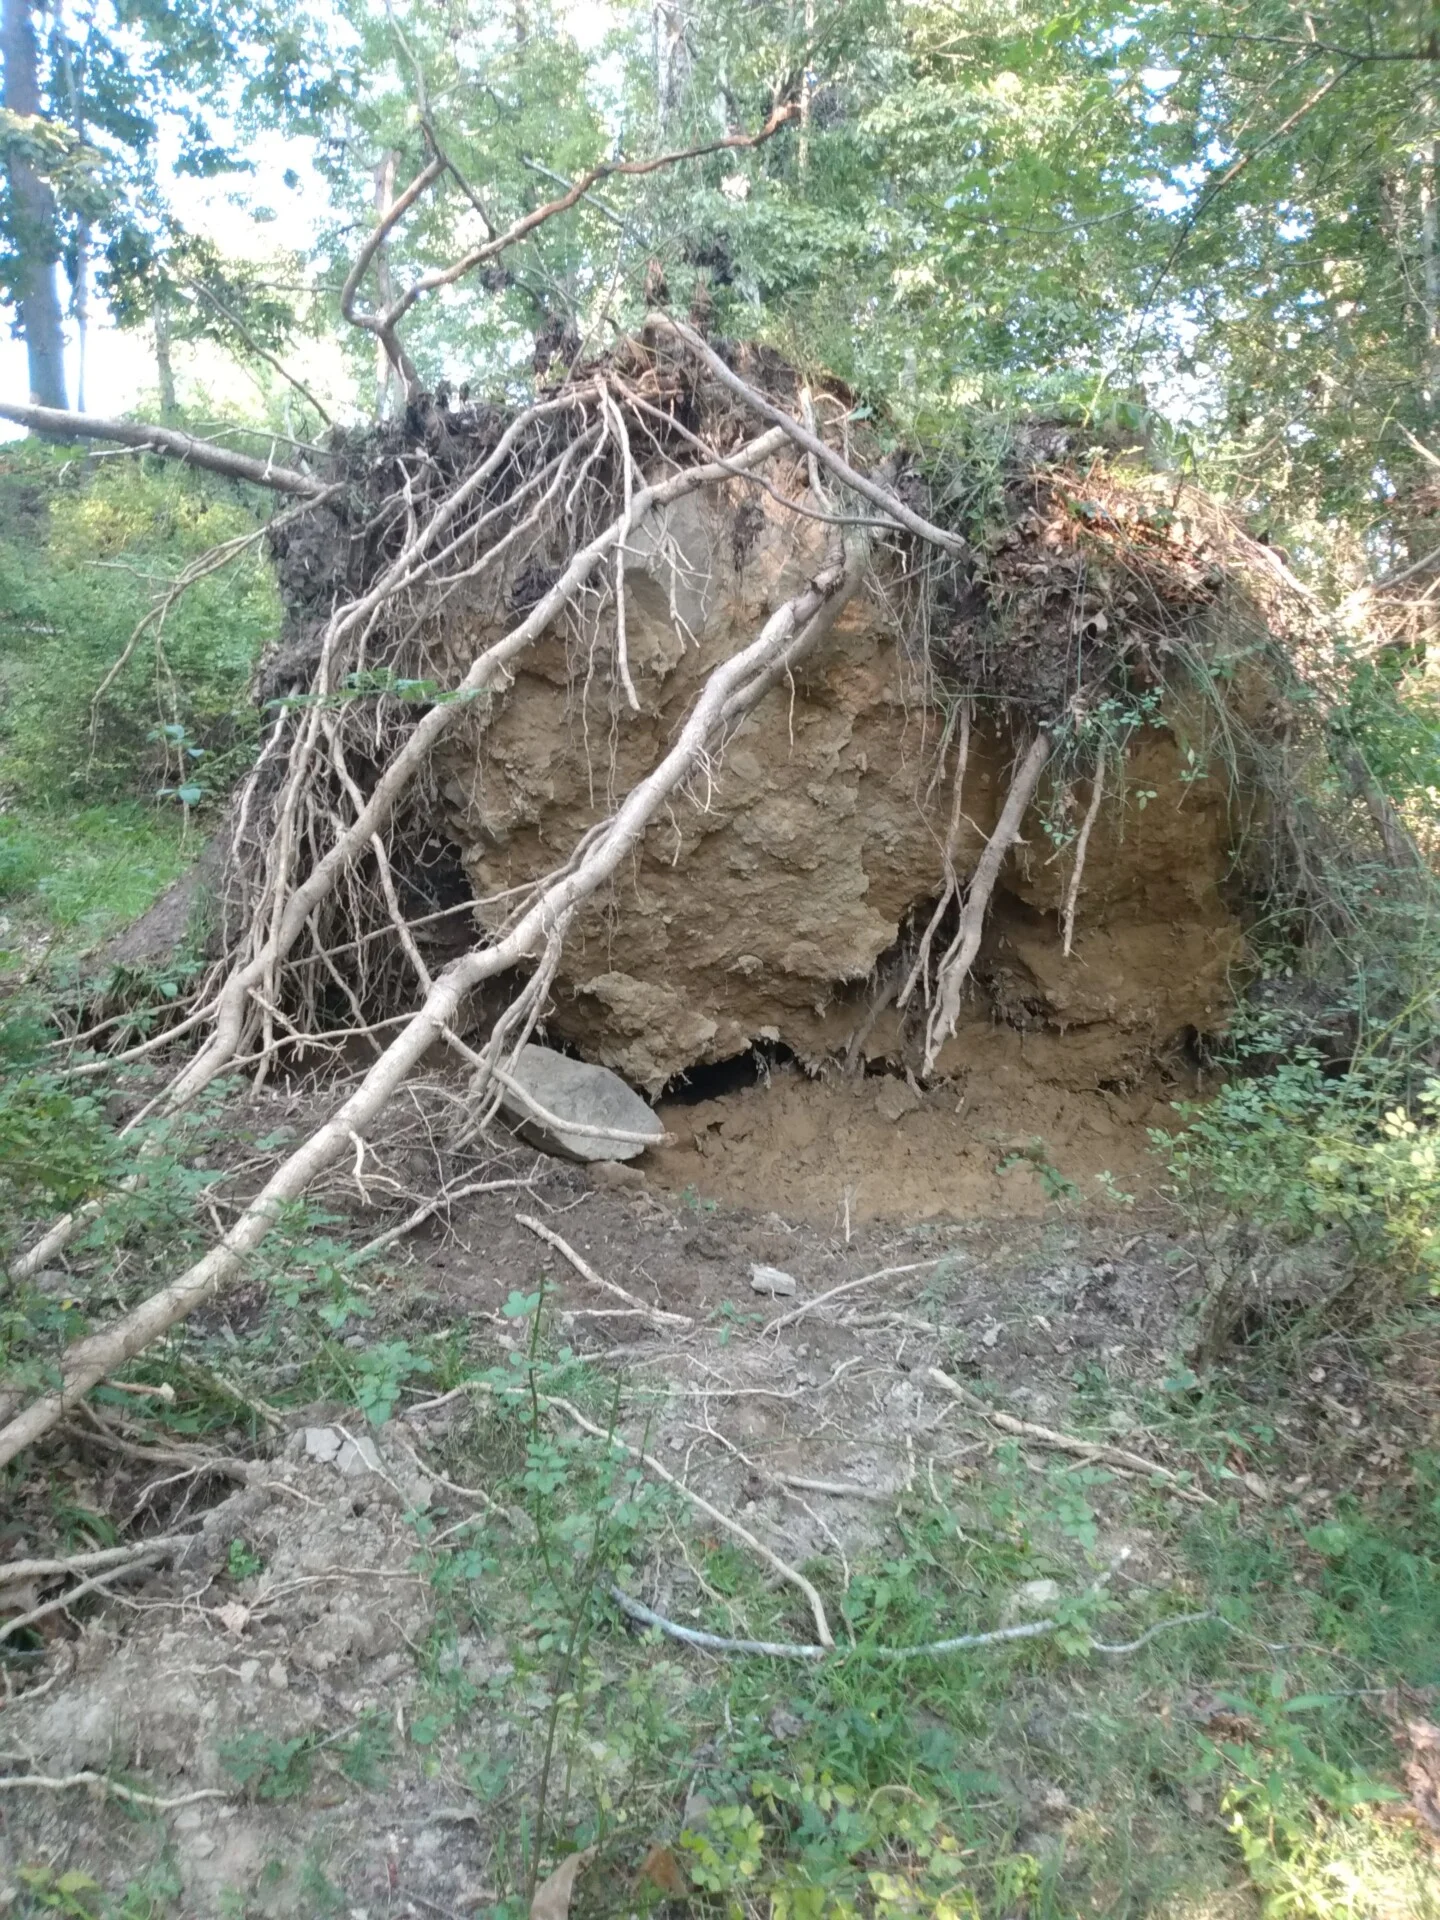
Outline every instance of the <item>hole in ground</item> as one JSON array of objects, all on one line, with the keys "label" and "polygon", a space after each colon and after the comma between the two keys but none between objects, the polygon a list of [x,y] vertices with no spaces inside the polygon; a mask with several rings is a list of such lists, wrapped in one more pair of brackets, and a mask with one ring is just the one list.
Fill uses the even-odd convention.
[{"label": "hole in ground", "polygon": [[719,1062],[695,1066],[675,1077],[661,1090],[660,1100],[682,1106],[694,1105],[768,1083],[774,1070],[781,1066],[796,1063],[796,1055],[783,1044],[762,1043]]}]

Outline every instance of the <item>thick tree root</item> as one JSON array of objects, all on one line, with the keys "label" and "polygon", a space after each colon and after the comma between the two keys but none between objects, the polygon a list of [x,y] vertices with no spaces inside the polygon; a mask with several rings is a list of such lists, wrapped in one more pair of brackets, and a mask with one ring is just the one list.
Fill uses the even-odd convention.
[{"label": "thick tree root", "polygon": [[1051,737],[1044,731],[1038,733],[1015,773],[999,819],[973,875],[955,935],[937,970],[935,1001],[927,1025],[923,1072],[930,1074],[943,1043],[953,1035],[958,1018],[962,990],[979,950],[986,915],[1006,854],[1018,838],[1021,825],[1051,751]]}]

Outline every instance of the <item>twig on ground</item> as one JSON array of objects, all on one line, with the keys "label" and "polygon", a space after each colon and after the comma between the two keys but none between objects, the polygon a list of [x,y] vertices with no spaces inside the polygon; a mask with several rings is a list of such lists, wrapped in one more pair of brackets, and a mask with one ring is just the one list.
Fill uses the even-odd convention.
[{"label": "twig on ground", "polygon": [[862,1287],[888,1278],[923,1270],[940,1264],[941,1256],[934,1259],[884,1268],[840,1284],[775,1318],[762,1328],[762,1335],[780,1331],[836,1298]]},{"label": "twig on ground", "polygon": [[926,1376],[944,1391],[977,1413],[1002,1432],[1025,1438],[1085,1460],[1099,1461],[1162,1481],[1182,1497],[1200,1504],[1215,1505],[1215,1499],[1198,1487],[1190,1485],[1171,1469],[1146,1457],[1108,1443],[1088,1441],[1024,1420],[989,1406],[940,1369],[932,1366]]},{"label": "twig on ground", "polygon": [[[712,1652],[811,1661],[854,1657],[889,1662],[935,1657],[1045,1637],[1060,1630],[1064,1623],[1049,1618],[984,1632],[961,1635],[934,1642],[901,1647],[859,1646],[838,1649],[831,1645],[773,1642],[728,1638],[672,1622],[612,1584],[607,1589],[610,1598],[626,1616],[638,1624],[654,1628],[673,1640]],[[1207,1622],[1225,1623],[1212,1611],[1174,1616],[1158,1623],[1133,1642],[1114,1644],[1091,1641],[1089,1651],[1121,1656],[1138,1650],[1159,1634],[1170,1629]]]},{"label": "twig on ground", "polygon": [[533,1216],[518,1213],[514,1216],[517,1223],[551,1246],[586,1280],[626,1302],[630,1308],[638,1311],[658,1326],[687,1327],[695,1324],[690,1317],[651,1307],[599,1273],[560,1235]]},{"label": "twig on ground", "polygon": [[103,1568],[121,1566],[142,1557],[175,1550],[189,1543],[193,1535],[161,1536],[138,1544],[97,1550],[67,1557],[36,1559],[0,1565],[0,1586],[63,1575],[90,1573]]},{"label": "twig on ground", "polygon": [[116,1580],[138,1571],[147,1571],[168,1555],[168,1549],[152,1549],[108,1570],[88,1576],[62,1594],[0,1624],[0,1643],[54,1613],[65,1610],[89,1593],[103,1590]]},{"label": "twig on ground", "polygon": [[232,1799],[236,1796],[228,1790],[215,1788],[195,1790],[179,1796],[161,1797],[130,1788],[91,1770],[64,1776],[23,1775],[0,1776],[0,1790],[64,1791],[82,1787],[91,1787],[120,1800],[156,1811],[168,1811],[207,1801]]},{"label": "twig on ground", "polygon": [[898,1496],[898,1490],[882,1490],[845,1482],[838,1482],[787,1474],[772,1476],[786,1487],[823,1494],[837,1498],[857,1499],[883,1505],[891,1505]]},{"label": "twig on ground", "polygon": [[376,1254],[417,1229],[436,1213],[462,1199],[484,1193],[527,1188],[533,1185],[535,1176],[521,1177],[517,1177],[467,1183],[456,1188],[447,1188],[415,1210],[402,1221],[365,1244],[353,1257],[358,1261]]}]

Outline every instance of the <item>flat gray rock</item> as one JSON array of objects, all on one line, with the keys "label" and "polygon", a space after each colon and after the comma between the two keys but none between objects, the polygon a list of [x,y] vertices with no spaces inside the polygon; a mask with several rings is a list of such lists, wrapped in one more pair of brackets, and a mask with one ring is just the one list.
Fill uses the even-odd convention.
[{"label": "flat gray rock", "polygon": [[[621,1161],[637,1158],[648,1145],[661,1145],[667,1136],[649,1105],[610,1069],[576,1060],[532,1042],[526,1045],[508,1071],[515,1086],[504,1086],[502,1104],[508,1118],[546,1151],[584,1162]],[[639,1136],[632,1139],[607,1138],[608,1132]],[[549,1121],[536,1108],[555,1118]]]},{"label": "flat gray rock", "polygon": [[776,1297],[796,1296],[798,1290],[797,1280],[786,1271],[764,1264],[756,1263],[751,1266],[751,1286],[755,1292]]}]

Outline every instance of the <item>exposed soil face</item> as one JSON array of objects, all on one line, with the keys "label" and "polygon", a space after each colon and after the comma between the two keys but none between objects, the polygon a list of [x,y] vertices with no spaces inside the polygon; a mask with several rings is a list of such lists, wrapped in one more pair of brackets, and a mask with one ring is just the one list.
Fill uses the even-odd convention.
[{"label": "exposed soil face", "polygon": [[895,1074],[811,1078],[792,1065],[782,1066],[763,1084],[692,1102],[663,1102],[659,1110],[676,1144],[645,1156],[655,1184],[740,1206],[765,1205],[830,1226],[851,1221],[1037,1218],[1061,1195],[1097,1202],[1115,1189],[1144,1196],[1154,1188],[1158,1169],[1148,1129],[1179,1124],[1170,1103],[1195,1091],[1193,1077],[1177,1066],[1167,1075],[1156,1069],[1126,1091],[1066,1083],[1092,1066],[1082,1047],[1048,1031],[1026,1032],[977,1021],[963,1031],[966,1064],[942,1084],[924,1090]]},{"label": "exposed soil face", "polygon": [[[684,1069],[777,1042],[811,1065],[851,1052],[907,1064],[908,1038],[884,1007],[899,983],[897,945],[938,896],[953,798],[954,742],[945,743],[933,683],[899,638],[890,609],[858,595],[794,685],[781,685],[739,726],[707,777],[651,831],[629,873],[569,934],[548,1022],[550,1033],[654,1093]],[[508,691],[442,760],[441,791],[477,899],[495,896],[551,870],[665,750],[707,673],[753,634],[819,563],[823,532],[752,498],[683,503],[636,541],[626,578],[628,651],[641,709],[633,713],[587,655],[556,634],[529,652]],[[1080,1041],[1052,1070],[1064,1085],[1135,1084],[1185,1031],[1221,1025],[1241,930],[1224,896],[1232,835],[1223,782],[1194,774],[1177,722],[1145,729],[1129,751],[1123,789],[1105,799],[1088,846],[1073,955],[1062,956],[1058,925],[1073,856],[1055,847],[1035,809],[1006,865],[977,971],[972,1024],[941,1055],[939,1074],[967,1078],[988,1055],[980,1035],[992,1022]],[[979,709],[961,796],[955,871],[971,873],[1003,805],[1017,743]],[[1050,812],[1073,836],[1090,794],[1083,781]],[[451,631],[460,668],[491,630]]]}]

